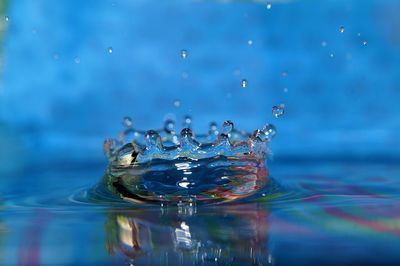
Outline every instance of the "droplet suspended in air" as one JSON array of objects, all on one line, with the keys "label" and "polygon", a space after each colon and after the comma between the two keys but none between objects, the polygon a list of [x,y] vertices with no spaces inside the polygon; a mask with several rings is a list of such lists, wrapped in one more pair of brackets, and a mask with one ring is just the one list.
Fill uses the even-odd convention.
[{"label": "droplet suspended in air", "polygon": [[339,31],[340,33],[344,33],[345,31],[345,27],[344,26],[340,26]]},{"label": "droplet suspended in air", "polygon": [[271,139],[276,135],[277,131],[274,125],[270,124],[266,124],[263,128],[262,131],[264,134],[264,136],[262,136],[266,139],[265,140],[269,141],[273,140]]},{"label": "droplet suspended in air", "polygon": [[365,40],[362,42],[363,46],[367,46],[368,42],[369,41]]},{"label": "droplet suspended in air", "polygon": [[272,113],[275,118],[278,118],[282,116],[285,112],[285,108],[284,104],[278,104],[280,105],[273,106],[272,109]]},{"label": "droplet suspended in air", "polygon": [[250,38],[250,40],[248,40],[248,44],[250,47],[253,43],[253,42]]},{"label": "droplet suspended in air", "polygon": [[183,49],[182,49],[180,53],[182,59],[186,59],[188,55],[188,54],[187,50]]},{"label": "droplet suspended in air", "polygon": [[108,47],[107,49],[108,53],[112,54],[113,52],[113,48],[112,47]]},{"label": "droplet suspended in air", "polygon": [[330,55],[329,55],[332,59],[334,57],[334,53],[330,53]]},{"label": "droplet suspended in air", "polygon": [[326,47],[327,46],[327,42],[326,41],[322,41],[321,44],[322,47]]},{"label": "droplet suspended in air", "polygon": [[122,125],[127,128],[131,128],[133,124],[132,118],[127,116],[123,118],[122,121]]},{"label": "droplet suspended in air", "polygon": [[5,21],[8,22],[10,20],[9,16],[6,15],[5,17]]},{"label": "droplet suspended in air", "polygon": [[190,128],[192,123],[192,118],[189,116],[185,116],[183,122],[183,127],[188,128]]},{"label": "droplet suspended in air", "polygon": [[266,7],[269,11],[272,7],[272,4],[269,2],[267,2]]},{"label": "droplet suspended in air", "polygon": [[74,58],[74,62],[77,64],[80,64],[81,61],[80,56],[79,58],[78,56]]},{"label": "droplet suspended in air", "polygon": [[171,133],[174,132],[175,124],[175,122],[171,119],[169,119],[165,121],[164,124],[164,129],[167,133]]},{"label": "droplet suspended in air", "polygon": [[288,92],[288,88],[286,86],[283,90],[284,93],[287,93]]},{"label": "droplet suspended in air", "polygon": [[241,82],[241,86],[242,88],[246,88],[248,85],[248,81],[246,79],[242,79]]},{"label": "droplet suspended in air", "polygon": [[287,77],[288,76],[288,72],[286,71],[282,71],[282,74],[281,72],[282,77]]},{"label": "droplet suspended in air", "polygon": [[177,99],[176,99],[173,104],[174,104],[174,106],[178,108],[179,107],[181,106],[181,101]]}]

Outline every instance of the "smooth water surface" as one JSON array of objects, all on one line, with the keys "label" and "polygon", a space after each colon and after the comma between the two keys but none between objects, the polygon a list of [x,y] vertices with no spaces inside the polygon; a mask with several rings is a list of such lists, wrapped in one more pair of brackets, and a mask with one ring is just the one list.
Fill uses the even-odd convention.
[{"label": "smooth water surface", "polygon": [[371,265],[394,264],[400,260],[400,206],[398,192],[400,188],[400,167],[396,161],[352,160],[326,160],[296,162],[288,160],[270,162],[272,175],[283,185],[280,191],[250,202],[239,204],[226,204],[203,206],[168,206],[152,205],[140,206],[94,202],[86,192],[99,181],[106,166],[106,162],[88,163],[66,161],[62,164],[46,167],[34,166],[26,173],[11,175],[1,181],[2,185],[16,188],[3,194],[0,216],[0,265],[122,265],[126,263],[134,265],[314,265],[343,265],[356,264]]}]

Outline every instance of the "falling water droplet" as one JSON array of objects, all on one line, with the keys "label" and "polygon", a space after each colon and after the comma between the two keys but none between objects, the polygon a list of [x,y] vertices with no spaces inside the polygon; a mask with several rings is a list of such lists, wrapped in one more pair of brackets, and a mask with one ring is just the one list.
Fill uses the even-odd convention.
[{"label": "falling water droplet", "polygon": [[284,93],[287,93],[288,92],[288,88],[286,86],[283,90]]},{"label": "falling water droplet", "polygon": [[332,59],[334,57],[334,53],[330,53],[330,55],[329,55]]},{"label": "falling water droplet", "polygon": [[188,55],[187,51],[188,50],[182,49],[180,54],[182,59],[186,59]]},{"label": "falling water droplet", "polygon": [[172,133],[174,130],[175,126],[175,122],[173,120],[169,119],[165,121],[164,124],[164,130],[168,133]]},{"label": "falling water droplet", "polygon": [[284,114],[285,110],[284,110],[285,108],[284,104],[278,104],[280,105],[273,106],[272,109],[272,113],[274,117],[278,118],[282,116]]},{"label": "falling water droplet", "polygon": [[272,4],[269,2],[267,2],[266,6],[269,11],[272,7]]},{"label": "falling water droplet", "polygon": [[192,119],[190,116],[185,116],[184,118],[183,125],[185,128],[189,128],[191,127]]},{"label": "falling water droplet", "polygon": [[241,82],[241,86],[242,88],[246,88],[248,85],[248,81],[246,79],[242,79]]},{"label": "falling water droplet", "polygon": [[344,26],[340,26],[339,31],[340,33],[344,33],[345,31],[345,27]]},{"label": "falling water droplet", "polygon": [[10,19],[9,16],[5,16],[5,20],[7,23]]},{"label": "falling water droplet", "polygon": [[108,53],[112,54],[113,52],[113,48],[112,47],[108,47],[107,49]]},{"label": "falling water droplet", "polygon": [[122,125],[127,128],[131,128],[133,124],[132,118],[127,116],[123,118],[122,121]]},{"label": "falling water droplet", "polygon": [[74,58],[74,62],[77,64],[80,64],[81,61],[80,56],[79,58],[78,56]]},{"label": "falling water droplet", "polygon": [[223,134],[228,135],[233,129],[234,125],[232,121],[228,120],[227,120],[223,123],[222,128],[222,132]]},{"label": "falling water droplet", "polygon": [[215,122],[211,122],[209,125],[209,135],[218,135],[218,127],[216,123]]},{"label": "falling water droplet", "polygon": [[254,42],[250,39],[249,41],[248,39],[248,45],[250,45],[250,47],[253,43]]},{"label": "falling water droplet", "polygon": [[368,42],[369,41],[365,40],[362,42],[363,46],[367,46]]},{"label": "falling water droplet", "polygon": [[284,77],[287,77],[288,76],[288,72],[286,71],[282,71],[281,75]]},{"label": "falling water droplet", "polygon": [[178,108],[179,107],[181,106],[181,101],[177,99],[178,100],[175,100],[173,104],[174,104],[174,106]]},{"label": "falling water droplet", "polygon": [[327,42],[326,41],[322,41],[321,44],[322,47],[326,47],[327,46]]}]

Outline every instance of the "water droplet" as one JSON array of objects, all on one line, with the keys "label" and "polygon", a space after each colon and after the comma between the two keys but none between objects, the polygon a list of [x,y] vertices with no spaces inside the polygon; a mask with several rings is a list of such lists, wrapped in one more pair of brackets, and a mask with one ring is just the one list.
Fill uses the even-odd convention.
[{"label": "water droplet", "polygon": [[327,42],[326,41],[322,41],[321,44],[322,47],[326,47],[327,46]]},{"label": "water droplet", "polygon": [[184,127],[189,128],[191,127],[192,119],[190,116],[185,116],[184,118],[183,125]]},{"label": "water droplet", "polygon": [[361,35],[361,33],[357,33],[357,36],[360,37]]},{"label": "water droplet", "polygon": [[148,130],[150,131],[146,131],[145,136],[146,147],[147,146],[156,146],[160,147],[162,143],[161,140],[161,138],[157,131],[153,130]]},{"label": "water droplet", "polygon": [[267,2],[266,6],[269,11],[272,7],[272,4],[269,2]]},{"label": "water droplet", "polygon": [[369,41],[365,40],[362,42],[363,46],[367,46],[368,42]]},{"label": "water droplet", "polygon": [[284,114],[285,110],[284,111],[285,107],[284,104],[278,104],[280,105],[273,106],[272,109],[272,113],[274,117],[278,118]]},{"label": "water droplet", "polygon": [[246,88],[248,85],[248,81],[246,79],[242,79],[241,82],[241,86],[242,88]]},{"label": "water droplet", "polygon": [[176,99],[178,100],[175,100],[173,104],[174,104],[174,106],[178,108],[178,106],[179,108],[181,104],[180,100]]},{"label": "water droplet", "polygon": [[5,16],[5,21],[8,22],[9,22],[10,19],[9,16]]},{"label": "water droplet", "polygon": [[329,55],[332,59],[334,57],[334,53],[330,53],[330,55]]},{"label": "water droplet", "polygon": [[222,133],[226,135],[227,135],[233,130],[234,126],[233,122],[229,120],[227,120],[223,123],[222,128]]},{"label": "water droplet", "polygon": [[54,60],[58,60],[59,58],[59,54],[57,53],[53,53],[53,58]]},{"label": "water droplet", "polygon": [[187,51],[188,50],[182,49],[180,54],[182,59],[186,59],[188,55]]},{"label": "water droplet", "polygon": [[173,120],[169,119],[165,121],[164,124],[164,130],[168,133],[172,133],[174,130],[175,126],[175,122]]},{"label": "water droplet", "polygon": [[252,40],[248,40],[248,45],[250,45],[250,47],[253,43],[253,41]]},{"label": "water droplet", "polygon": [[76,64],[80,64],[81,60],[80,57],[76,57],[75,56],[74,61]]},{"label": "water droplet", "polygon": [[265,139],[269,141],[273,139],[272,138],[276,135],[277,131],[274,125],[270,124],[266,124],[263,128],[262,131],[264,134]]},{"label": "water droplet", "polygon": [[286,93],[288,92],[288,88],[285,87],[283,90],[285,94]]},{"label": "water droplet", "polygon": [[218,127],[216,123],[215,122],[211,122],[209,125],[209,134],[212,135],[217,135],[218,133]]},{"label": "water droplet", "polygon": [[122,121],[122,125],[127,128],[131,128],[133,124],[132,118],[127,116],[123,118]]},{"label": "water droplet", "polygon": [[339,31],[340,33],[344,33],[345,31],[345,27],[344,26],[340,26]]},{"label": "water droplet", "polygon": [[112,54],[113,52],[113,48],[112,47],[108,47],[107,49],[108,53]]},{"label": "water droplet", "polygon": [[287,77],[288,76],[288,72],[286,71],[282,71],[281,75],[284,77]]}]

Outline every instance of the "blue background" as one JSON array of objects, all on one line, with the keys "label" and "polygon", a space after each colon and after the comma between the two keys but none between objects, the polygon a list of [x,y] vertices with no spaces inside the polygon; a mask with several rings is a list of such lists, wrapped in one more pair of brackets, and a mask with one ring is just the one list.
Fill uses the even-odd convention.
[{"label": "blue background", "polygon": [[[45,163],[65,158],[92,160],[102,160],[101,144],[106,137],[115,137],[121,128],[121,118],[126,115],[132,116],[135,127],[143,129],[160,128],[165,117],[176,116],[178,121],[186,114],[192,115],[196,132],[205,132],[210,121],[222,122],[227,119],[233,120],[236,126],[251,131],[271,121],[277,126],[278,134],[272,145],[274,158],[297,160],[324,158],[397,158],[400,154],[400,87],[400,2],[395,0],[337,1],[271,1],[272,7],[269,11],[263,1],[118,1],[92,0],[84,1],[18,0],[5,3],[9,21],[2,19],[2,79],[0,91],[0,157],[2,170],[9,171],[33,162]],[[285,115],[278,119],[272,116],[270,107],[280,103],[286,104]],[[244,78],[248,80],[248,88],[242,88],[239,81]],[[185,61],[180,56],[181,48],[189,52]],[[179,109],[173,105],[175,99],[182,101]],[[338,32],[341,25],[345,27],[345,33]],[[114,52],[108,53],[108,47],[112,47]]]}]

